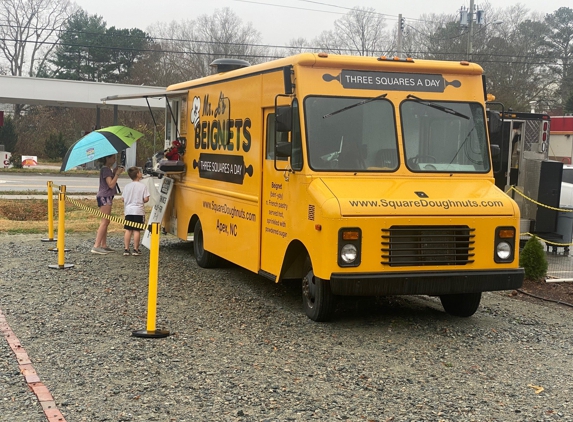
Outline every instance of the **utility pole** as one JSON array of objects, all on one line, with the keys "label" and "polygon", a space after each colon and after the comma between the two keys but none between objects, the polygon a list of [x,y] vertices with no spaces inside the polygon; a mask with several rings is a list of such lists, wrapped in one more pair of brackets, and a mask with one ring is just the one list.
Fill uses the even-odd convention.
[{"label": "utility pole", "polygon": [[470,4],[468,12],[468,32],[467,51],[468,61],[472,61],[472,50],[473,32],[474,10],[474,0],[470,0]]},{"label": "utility pole", "polygon": [[402,44],[403,28],[404,24],[403,21],[402,14],[399,14],[398,19],[398,23],[397,44],[397,56],[400,57],[402,56]]}]

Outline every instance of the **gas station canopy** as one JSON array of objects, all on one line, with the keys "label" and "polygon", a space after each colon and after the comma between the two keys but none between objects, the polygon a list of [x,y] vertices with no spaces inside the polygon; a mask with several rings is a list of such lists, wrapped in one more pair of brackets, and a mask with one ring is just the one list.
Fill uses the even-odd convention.
[{"label": "gas station canopy", "polygon": [[[118,110],[140,111],[152,109],[162,111],[165,107],[165,87],[156,87],[80,81],[12,76],[0,76],[0,103],[90,108],[112,108],[116,105]],[[107,103],[101,100],[105,98],[111,99],[119,96],[123,99]]]}]

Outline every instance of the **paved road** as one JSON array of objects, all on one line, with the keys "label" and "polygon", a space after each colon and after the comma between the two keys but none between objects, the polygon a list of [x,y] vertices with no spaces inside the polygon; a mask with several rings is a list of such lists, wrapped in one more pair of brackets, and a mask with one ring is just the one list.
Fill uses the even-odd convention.
[{"label": "paved road", "polygon": [[[47,182],[52,181],[55,186],[53,191],[57,194],[59,186],[65,185],[68,193],[80,192],[85,193],[97,193],[98,185],[97,175],[75,176],[71,176],[55,174],[27,173],[4,173],[0,172],[0,191],[32,191],[47,192]],[[128,183],[128,179],[123,177],[120,180],[120,186]]]}]

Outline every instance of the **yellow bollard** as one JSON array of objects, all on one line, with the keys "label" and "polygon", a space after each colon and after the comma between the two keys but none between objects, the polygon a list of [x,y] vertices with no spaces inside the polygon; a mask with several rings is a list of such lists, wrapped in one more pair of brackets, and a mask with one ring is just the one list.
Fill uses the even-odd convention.
[{"label": "yellow bollard", "polygon": [[151,227],[150,258],[149,267],[148,307],[147,320],[147,329],[132,332],[132,336],[147,338],[162,338],[170,335],[169,331],[156,329],[156,317],[157,295],[158,268],[159,256],[160,223],[153,223]]},{"label": "yellow bollard", "polygon": [[58,240],[54,238],[54,227],[53,218],[54,214],[53,199],[53,182],[48,180],[47,185],[48,207],[48,239],[41,239],[42,242],[52,242]]},{"label": "yellow bollard", "polygon": [[58,261],[58,265],[49,265],[49,268],[58,269],[65,269],[70,268],[74,266],[73,264],[65,264],[65,259],[64,255],[65,249],[64,245],[65,231],[65,199],[66,185],[61,185],[60,189],[58,207],[58,238],[57,243]]}]

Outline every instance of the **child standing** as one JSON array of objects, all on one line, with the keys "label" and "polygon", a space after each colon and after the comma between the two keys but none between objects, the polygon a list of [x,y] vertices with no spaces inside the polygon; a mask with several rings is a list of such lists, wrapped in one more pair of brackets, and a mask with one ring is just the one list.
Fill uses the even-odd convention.
[{"label": "child standing", "polygon": [[[125,220],[140,223],[145,223],[145,213],[144,204],[149,201],[150,195],[146,185],[140,182],[143,176],[141,170],[137,167],[129,167],[128,174],[132,181],[125,186],[123,192],[124,208]],[[125,230],[124,239],[124,256],[132,255],[137,256],[142,255],[139,249],[140,239],[140,229],[128,225],[124,225]],[[134,248],[133,253],[130,253],[130,242],[133,234],[133,244]]]}]

